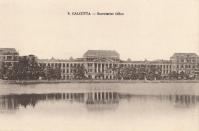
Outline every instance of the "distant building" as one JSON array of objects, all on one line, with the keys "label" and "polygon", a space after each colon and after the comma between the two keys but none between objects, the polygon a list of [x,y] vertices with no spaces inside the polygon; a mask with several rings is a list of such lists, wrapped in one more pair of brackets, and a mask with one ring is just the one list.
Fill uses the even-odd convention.
[{"label": "distant building", "polygon": [[172,71],[175,71],[179,73],[183,72],[189,74],[195,75],[196,73],[198,76],[199,64],[199,56],[195,53],[174,53],[172,57],[169,59],[171,59],[172,67]]},{"label": "distant building", "polygon": [[3,63],[8,66],[10,66],[10,67],[14,65],[14,63],[18,62],[19,54],[16,50],[15,48],[0,48],[0,69]]}]

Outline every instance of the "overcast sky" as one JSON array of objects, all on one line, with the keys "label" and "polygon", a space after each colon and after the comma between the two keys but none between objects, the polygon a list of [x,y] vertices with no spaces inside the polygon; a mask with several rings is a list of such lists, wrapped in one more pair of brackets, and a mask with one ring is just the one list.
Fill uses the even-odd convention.
[{"label": "overcast sky", "polygon": [[[119,52],[122,59],[132,58],[132,60],[155,59],[167,59],[175,52],[194,52],[199,54],[199,0],[0,0],[0,47],[12,47],[17,49],[21,55],[34,54],[41,58],[48,58],[53,57],[57,58],[82,57],[83,53],[89,49],[115,50]],[[119,11],[126,14],[123,16],[68,16],[66,11],[114,12]]]}]

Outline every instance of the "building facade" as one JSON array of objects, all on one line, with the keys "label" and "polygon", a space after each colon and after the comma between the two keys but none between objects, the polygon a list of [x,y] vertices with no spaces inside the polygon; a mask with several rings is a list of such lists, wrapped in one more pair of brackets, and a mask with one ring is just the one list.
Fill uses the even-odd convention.
[{"label": "building facade", "polygon": [[120,55],[118,52],[111,50],[88,50],[83,56],[82,58],[66,60],[50,59],[43,60],[39,60],[39,64],[46,66],[55,67],[60,67],[62,74],[61,72],[62,79],[72,79],[74,78],[73,73],[73,69],[79,66],[84,66],[86,71],[85,74],[88,78],[93,79],[110,79],[108,80],[116,79],[116,71],[118,68],[127,67],[133,67],[138,69],[144,67],[146,68],[153,67],[159,70],[161,74],[162,77],[167,77],[170,73],[174,71],[178,73],[182,72],[194,74],[197,74],[197,70],[199,69],[199,58],[197,54],[193,53],[176,53],[169,59],[171,60],[162,60],[146,61],[148,60],[142,61],[135,61],[127,60],[129,61],[124,61],[120,59]]},{"label": "building facade", "polygon": [[172,63],[172,71],[177,71],[175,72],[179,73],[183,72],[191,75],[197,74],[195,75],[198,75],[199,65],[199,58],[197,54],[195,53],[174,53],[172,57],[170,58]]},{"label": "building facade", "polygon": [[114,79],[114,74],[112,70],[109,70],[114,67],[118,67],[118,66],[120,62],[120,58],[119,53],[115,52],[117,51],[101,50],[88,50],[83,56],[83,58],[81,58],[70,60],[60,60],[56,59],[44,60],[39,59],[39,64],[43,66],[49,66],[54,68],[59,67],[61,68],[61,73],[62,79],[73,79],[74,77],[73,73],[73,69],[79,66],[84,66],[86,70],[85,75],[90,79]]},{"label": "building facade", "polygon": [[[111,50],[89,50],[84,53],[82,58],[72,59],[73,58],[67,59],[38,59],[35,55],[23,56],[28,58],[30,62],[36,60],[40,66],[46,68],[50,67],[55,68],[59,68],[61,72],[61,78],[70,80],[75,78],[74,73],[74,69],[81,67],[83,67],[84,71],[84,75],[89,79],[100,79],[113,80],[118,79],[118,72],[125,71],[121,69],[130,68],[132,72],[136,72],[139,70],[143,70],[143,73],[150,72],[151,70],[155,70],[155,73],[159,74],[163,79],[168,77],[172,73],[170,72],[175,72],[179,74],[182,72],[190,75],[191,76],[195,76],[199,77],[199,56],[195,53],[174,53],[170,58],[170,60],[156,60],[150,61],[146,60],[142,61],[133,61],[129,59],[125,61],[120,59],[120,55],[117,51]],[[0,69],[3,63],[10,67],[11,67],[23,57],[19,57],[19,53],[13,48],[0,48]]]}]

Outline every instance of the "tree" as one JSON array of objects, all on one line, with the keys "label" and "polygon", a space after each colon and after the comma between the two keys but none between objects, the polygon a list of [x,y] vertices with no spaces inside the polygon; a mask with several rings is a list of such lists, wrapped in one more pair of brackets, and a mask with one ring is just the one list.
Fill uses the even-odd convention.
[{"label": "tree", "polygon": [[37,62],[36,57],[32,55],[28,55],[30,56],[24,56],[20,57],[18,62],[14,63],[14,65],[13,66],[9,65],[6,65],[4,62],[2,69],[4,71],[1,71],[3,75],[4,80],[5,79],[14,80],[34,80],[39,79],[39,78],[41,74],[42,70],[39,66]]},{"label": "tree", "polygon": [[149,66],[147,69],[147,73],[146,76],[148,80],[154,80],[161,79],[161,68],[158,67],[154,65],[151,65],[153,66]]},{"label": "tree", "polygon": [[16,75],[15,68],[16,63],[15,65],[14,63],[14,67],[13,65],[12,67],[10,63],[4,63],[4,61],[1,65],[1,69],[0,67],[1,71],[0,69],[1,74],[0,72],[1,76],[0,77],[3,79],[7,79],[14,80]]},{"label": "tree", "polygon": [[182,70],[179,74],[179,78],[182,79],[188,79],[189,75],[183,71]]},{"label": "tree", "polygon": [[137,71],[138,75],[138,79],[141,80],[145,80],[146,78],[147,71],[145,66],[138,68],[138,73]]},{"label": "tree", "polygon": [[0,65],[0,79],[3,79],[4,76],[6,71],[5,63],[3,62],[1,62]]},{"label": "tree", "polygon": [[136,68],[132,67],[122,66],[118,66],[120,67],[112,67],[108,69],[108,70],[112,71],[115,77],[115,79],[119,79],[120,81],[120,79],[129,80],[134,80],[138,78],[136,77],[138,77]]},{"label": "tree", "polygon": [[170,72],[168,76],[169,76],[169,79],[173,80],[177,80],[178,78],[178,73],[175,71],[171,71],[173,72]]},{"label": "tree", "polygon": [[46,70],[45,68],[44,70],[45,74],[44,72],[45,76],[44,78],[50,80],[61,79],[61,69],[58,67],[53,67],[47,66]]},{"label": "tree", "polygon": [[120,73],[122,78],[125,80],[134,80],[138,78],[137,72],[136,68],[132,67],[124,67],[121,69],[121,73]]},{"label": "tree", "polygon": [[73,73],[74,79],[78,79],[79,80],[88,78],[86,76],[86,72],[87,72],[84,66],[85,65],[78,65],[75,67],[73,67]]},{"label": "tree", "polygon": [[22,80],[34,80],[39,79],[40,75],[41,69],[38,64],[36,60],[36,57],[32,55],[28,55],[30,56],[23,56],[19,58],[19,60],[18,64],[14,65],[17,67],[15,67],[16,75],[17,78],[15,79]]}]

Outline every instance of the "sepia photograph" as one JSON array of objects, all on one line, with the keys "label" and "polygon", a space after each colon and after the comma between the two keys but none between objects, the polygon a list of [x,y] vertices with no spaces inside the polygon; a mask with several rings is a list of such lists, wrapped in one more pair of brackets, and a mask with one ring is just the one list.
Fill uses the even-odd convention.
[{"label": "sepia photograph", "polygon": [[199,131],[199,0],[81,0],[0,0],[0,131]]}]

